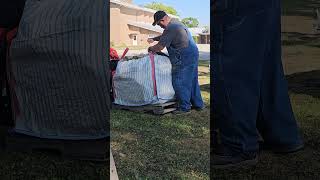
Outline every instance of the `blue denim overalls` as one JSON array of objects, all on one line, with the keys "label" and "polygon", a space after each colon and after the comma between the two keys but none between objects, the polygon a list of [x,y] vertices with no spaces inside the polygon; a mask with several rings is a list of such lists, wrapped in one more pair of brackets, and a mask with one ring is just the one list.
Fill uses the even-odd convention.
[{"label": "blue denim overalls", "polygon": [[293,114],[288,94],[287,83],[283,71],[281,56],[281,18],[280,0],[217,0],[215,6],[213,30],[214,46],[213,57],[213,98],[213,106],[214,128],[219,130],[219,136],[222,144],[235,152],[254,152],[258,151],[259,146],[258,144],[259,132],[266,143],[274,146],[281,146],[290,147],[302,144],[296,121]]},{"label": "blue denim overalls", "polygon": [[169,58],[171,62],[172,66],[172,81],[173,87],[175,91],[175,95],[178,102],[178,106],[179,106],[178,110],[185,111],[189,111],[192,106],[196,108],[202,108],[204,105],[201,95],[200,89],[198,81],[198,62],[199,54],[198,49],[188,29],[181,25],[177,24],[173,24],[173,26],[180,26],[184,28],[188,34],[189,44],[187,48],[176,49],[170,45],[167,49],[169,54]]}]

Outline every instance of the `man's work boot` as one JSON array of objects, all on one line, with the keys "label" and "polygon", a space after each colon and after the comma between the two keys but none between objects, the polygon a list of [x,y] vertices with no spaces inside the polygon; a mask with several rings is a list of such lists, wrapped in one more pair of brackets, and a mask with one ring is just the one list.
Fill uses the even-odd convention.
[{"label": "man's work boot", "polygon": [[237,167],[252,166],[257,164],[258,160],[258,156],[256,152],[246,153],[239,153],[233,152],[228,149],[224,147],[218,147],[220,148],[215,148],[213,155],[213,162],[212,167],[215,169],[222,169],[232,167]]}]

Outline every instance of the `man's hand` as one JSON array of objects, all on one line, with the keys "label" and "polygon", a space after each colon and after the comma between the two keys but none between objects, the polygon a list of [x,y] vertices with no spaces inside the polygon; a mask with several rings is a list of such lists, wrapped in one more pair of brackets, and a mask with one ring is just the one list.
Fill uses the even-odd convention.
[{"label": "man's hand", "polygon": [[148,49],[149,54],[150,52],[153,53],[152,48],[150,46]]},{"label": "man's hand", "polygon": [[149,44],[153,43],[155,41],[151,38],[148,38],[147,41]]},{"label": "man's hand", "polygon": [[148,48],[148,52],[152,52],[153,53],[159,52],[164,49],[164,45],[163,47],[162,45],[158,43],[158,44],[155,45]]}]

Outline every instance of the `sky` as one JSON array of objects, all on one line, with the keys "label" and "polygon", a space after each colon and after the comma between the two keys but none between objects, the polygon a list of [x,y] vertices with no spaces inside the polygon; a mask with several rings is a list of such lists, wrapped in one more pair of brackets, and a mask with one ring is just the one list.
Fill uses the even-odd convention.
[{"label": "sky", "polygon": [[160,2],[164,4],[172,7],[176,9],[181,19],[188,17],[192,17],[197,18],[199,22],[199,26],[209,26],[210,24],[210,0],[197,0],[199,1],[193,0],[133,0],[134,4],[138,5],[142,5],[150,3],[154,1],[156,2]]}]

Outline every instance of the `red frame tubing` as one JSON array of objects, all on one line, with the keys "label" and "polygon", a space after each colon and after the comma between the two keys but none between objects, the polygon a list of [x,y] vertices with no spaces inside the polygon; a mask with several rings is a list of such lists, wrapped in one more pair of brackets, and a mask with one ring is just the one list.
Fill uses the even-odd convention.
[{"label": "red frame tubing", "polygon": [[[3,28],[0,28],[0,41],[1,43],[5,43],[6,41],[6,37],[7,29]],[[1,85],[0,84],[1,89],[0,90],[2,94],[3,87],[4,89],[6,83],[5,80],[5,70],[4,72],[0,72],[0,79],[1,77],[0,81]],[[2,61],[1,59],[0,61]]]},{"label": "red frame tubing", "polygon": [[6,60],[7,68],[7,74],[8,82],[11,96],[12,104],[11,102],[13,113],[14,111],[14,117],[19,116],[20,116],[21,112],[20,111],[19,100],[18,102],[17,96],[15,92],[16,81],[13,74],[12,69],[10,57],[10,49],[12,41],[15,37],[17,33],[18,29],[19,28],[15,28],[6,33],[6,39],[8,44],[7,49],[7,56]]},{"label": "red frame tubing", "polygon": [[149,53],[149,56],[151,61],[152,73],[153,87],[154,91],[154,95],[157,96],[157,88],[155,74],[155,66],[154,55],[153,53]]}]

